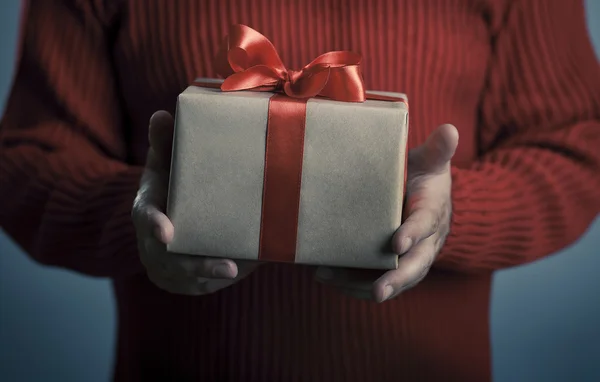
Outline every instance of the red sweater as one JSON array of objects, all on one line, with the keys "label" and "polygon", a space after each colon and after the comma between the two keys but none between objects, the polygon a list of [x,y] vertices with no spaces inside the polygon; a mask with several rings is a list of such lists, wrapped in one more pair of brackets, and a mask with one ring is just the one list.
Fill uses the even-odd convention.
[{"label": "red sweater", "polygon": [[[113,278],[119,316],[116,379],[126,381],[148,380],[181,381],[486,381],[490,375],[488,316],[491,271],[525,263],[555,252],[577,239],[600,210],[600,69],[587,36],[582,1],[553,0],[330,0],[308,1],[242,0],[168,1],[150,0],[32,1],[23,33],[22,56],[1,128],[0,175],[0,225],[37,261],[92,275]],[[419,145],[436,126],[449,121],[457,126],[462,137],[453,165],[453,218],[451,235],[428,277],[418,286],[389,302],[377,304],[355,300],[314,282],[311,267],[267,265],[237,285],[204,297],[173,296],[154,287],[141,272],[130,212],[147,151],[148,118],[156,109],[174,110],[177,96],[195,76],[214,77],[212,59],[230,24],[239,22],[252,26],[272,40],[289,68],[299,68],[327,50],[350,49],[364,55],[364,76],[368,89],[406,92],[411,100],[411,147]]]}]

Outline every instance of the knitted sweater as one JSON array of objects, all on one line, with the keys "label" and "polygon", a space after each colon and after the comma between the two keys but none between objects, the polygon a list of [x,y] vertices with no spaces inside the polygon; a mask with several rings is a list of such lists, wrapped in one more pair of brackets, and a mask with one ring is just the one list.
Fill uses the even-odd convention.
[{"label": "knitted sweater", "polygon": [[[38,262],[113,279],[119,318],[115,379],[125,381],[484,381],[490,378],[488,310],[492,271],[533,261],[559,250],[579,238],[600,209],[600,70],[586,33],[583,2],[555,0],[289,0],[191,0],[171,1],[149,0],[32,1],[24,15],[20,62],[0,130],[0,226]],[[247,24],[272,40],[288,68],[299,68],[328,50],[351,50],[363,54],[363,72],[367,89],[406,92],[411,102],[411,147],[421,144],[437,125],[448,122],[457,126],[461,139],[452,167],[453,214],[451,232],[429,275],[420,285],[383,305],[355,300],[313,281],[313,267],[268,264],[234,286],[201,298],[171,295],[154,287],[142,272],[130,213],[146,157],[149,116],[158,109],[174,110],[177,96],[193,78],[215,76],[212,59],[232,23]]]}]

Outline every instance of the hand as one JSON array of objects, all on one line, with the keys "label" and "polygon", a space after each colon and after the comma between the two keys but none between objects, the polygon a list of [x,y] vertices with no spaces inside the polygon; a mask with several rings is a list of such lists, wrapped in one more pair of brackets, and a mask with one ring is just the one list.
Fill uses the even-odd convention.
[{"label": "hand", "polygon": [[408,157],[407,191],[404,214],[407,218],[394,235],[392,242],[394,250],[400,256],[398,268],[385,273],[355,269],[329,268],[318,268],[316,274],[317,280],[338,288],[343,292],[355,297],[383,302],[418,284],[427,274],[438,253],[442,247],[449,232],[452,206],[451,197],[451,183],[450,162],[458,144],[458,132],[453,125],[443,125],[434,131],[423,145],[410,151]]},{"label": "hand", "polygon": [[200,295],[214,292],[233,284],[253,271],[258,266],[256,262],[201,257],[166,252],[166,244],[173,239],[174,227],[165,212],[167,196],[174,122],[172,117],[168,112],[158,111],[150,118],[149,135],[150,147],[145,170],[142,177],[139,190],[133,206],[132,215],[137,235],[140,259],[146,270],[149,278],[157,287],[172,293],[191,295]]}]

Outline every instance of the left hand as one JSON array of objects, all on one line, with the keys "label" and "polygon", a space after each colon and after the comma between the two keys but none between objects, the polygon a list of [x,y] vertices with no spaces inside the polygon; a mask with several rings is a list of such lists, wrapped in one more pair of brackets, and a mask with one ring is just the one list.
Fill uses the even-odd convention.
[{"label": "left hand", "polygon": [[393,236],[394,253],[401,255],[397,269],[389,271],[381,275],[381,271],[318,267],[316,274],[317,280],[336,287],[345,293],[358,298],[371,299],[380,302],[388,300],[419,283],[426,275],[443,245],[450,228],[452,204],[451,197],[451,177],[450,162],[458,144],[458,131],[453,125],[442,125],[434,131],[423,145],[409,151],[406,196],[404,213],[407,218]]}]

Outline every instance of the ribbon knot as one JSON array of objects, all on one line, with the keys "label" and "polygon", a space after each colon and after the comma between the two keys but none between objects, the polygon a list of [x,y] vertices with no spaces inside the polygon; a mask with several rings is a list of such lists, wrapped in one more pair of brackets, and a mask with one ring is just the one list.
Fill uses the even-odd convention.
[{"label": "ribbon knot", "polygon": [[288,69],[288,71],[284,74],[285,78],[284,77],[284,82],[288,82],[291,84],[293,84],[297,82],[298,80],[302,75],[302,71],[299,71]]},{"label": "ribbon knot", "polygon": [[281,91],[288,96],[294,98],[309,98],[320,96],[339,101],[352,102],[363,102],[366,98],[363,80],[360,69],[361,55],[347,51],[332,51],[321,55],[300,70],[290,70],[284,66],[273,44],[264,36],[248,26],[238,24],[232,26],[229,33],[225,38],[217,56],[216,65],[217,73],[226,79],[221,86],[221,91],[238,91],[242,90],[265,91]]}]

